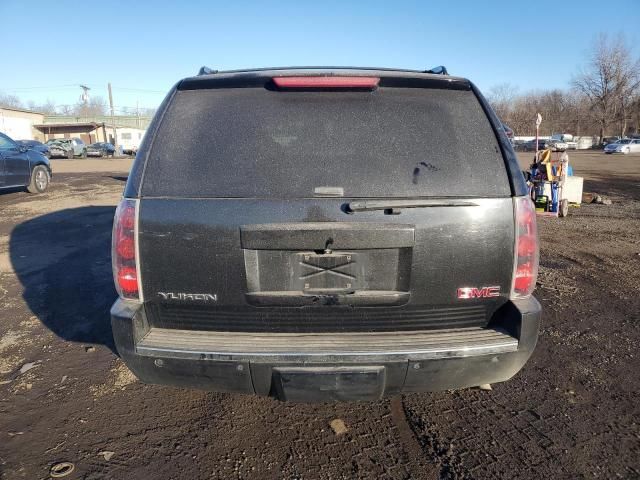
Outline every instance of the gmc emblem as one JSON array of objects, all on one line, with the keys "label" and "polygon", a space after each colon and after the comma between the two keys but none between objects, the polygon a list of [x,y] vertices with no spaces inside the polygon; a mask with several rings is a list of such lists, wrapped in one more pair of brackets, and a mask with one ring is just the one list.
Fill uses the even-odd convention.
[{"label": "gmc emblem", "polygon": [[490,287],[484,287],[480,288],[472,287],[468,287],[458,288],[457,293],[457,298],[460,299],[487,298],[498,297],[500,294],[500,286],[492,286]]}]

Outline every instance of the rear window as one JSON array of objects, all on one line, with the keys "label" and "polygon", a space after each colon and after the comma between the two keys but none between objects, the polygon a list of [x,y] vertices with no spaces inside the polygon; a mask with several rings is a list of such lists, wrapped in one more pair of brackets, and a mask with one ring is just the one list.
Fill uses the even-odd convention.
[{"label": "rear window", "polygon": [[156,134],[145,173],[142,196],[240,197],[269,197],[274,198],[313,197],[316,187],[342,187],[345,197],[511,196],[508,177],[495,135],[475,95],[470,91],[408,88],[380,88],[373,92],[344,91],[340,92],[272,91],[261,88],[238,88],[234,89],[189,90],[177,92]]}]

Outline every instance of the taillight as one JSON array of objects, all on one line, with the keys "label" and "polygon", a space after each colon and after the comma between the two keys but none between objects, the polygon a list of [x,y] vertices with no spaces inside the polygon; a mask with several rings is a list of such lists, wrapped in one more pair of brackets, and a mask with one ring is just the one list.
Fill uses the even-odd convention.
[{"label": "taillight", "polygon": [[130,299],[140,299],[139,274],[137,264],[136,239],[136,219],[137,201],[129,199],[123,199],[118,206],[115,214],[112,239],[112,263],[114,280],[118,294],[123,298]]},{"label": "taillight", "polygon": [[366,89],[371,90],[375,89],[380,81],[380,77],[344,76],[285,76],[281,77],[274,77],[273,81],[278,88],[304,88],[309,89],[320,88],[324,88],[328,89],[337,88]]},{"label": "taillight", "polygon": [[525,297],[530,295],[534,290],[538,271],[539,249],[537,232],[535,207],[532,201],[529,197],[519,197],[515,199],[515,206],[516,228],[515,263],[512,293],[512,297]]}]

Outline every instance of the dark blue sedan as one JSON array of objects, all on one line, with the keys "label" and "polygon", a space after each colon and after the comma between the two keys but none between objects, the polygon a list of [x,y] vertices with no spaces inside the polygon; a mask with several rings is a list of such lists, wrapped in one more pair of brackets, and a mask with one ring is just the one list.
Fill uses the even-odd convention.
[{"label": "dark blue sedan", "polygon": [[98,142],[92,144],[88,146],[87,151],[87,156],[91,156],[104,157],[111,155],[112,157],[115,153],[115,147],[111,143],[103,142]]}]

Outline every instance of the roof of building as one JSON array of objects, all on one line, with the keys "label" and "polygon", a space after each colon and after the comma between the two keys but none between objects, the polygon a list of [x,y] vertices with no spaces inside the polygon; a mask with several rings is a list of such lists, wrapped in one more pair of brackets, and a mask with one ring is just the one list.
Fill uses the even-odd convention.
[{"label": "roof of building", "polygon": [[[55,133],[88,133],[100,128],[113,129],[114,125],[102,122],[61,122],[57,123],[35,124],[32,126],[42,133],[52,134]],[[144,131],[143,128],[115,125],[116,130],[117,129],[125,128],[130,129]]]},{"label": "roof of building", "polygon": [[6,110],[24,113],[34,114],[41,115],[46,115],[42,112],[40,112],[26,109],[0,105],[0,110]]},{"label": "roof of building", "polygon": [[148,116],[124,115],[116,115],[112,116],[108,115],[88,116],[84,117],[69,115],[46,115],[43,124],[81,123],[94,122],[101,125],[104,123],[108,125],[114,125],[117,127],[137,128],[143,130],[147,129],[152,117]]},{"label": "roof of building", "polygon": [[50,134],[53,133],[75,133],[90,132],[104,125],[93,122],[79,122],[77,123],[69,123],[47,124],[43,124],[33,125],[33,127],[42,132]]}]

